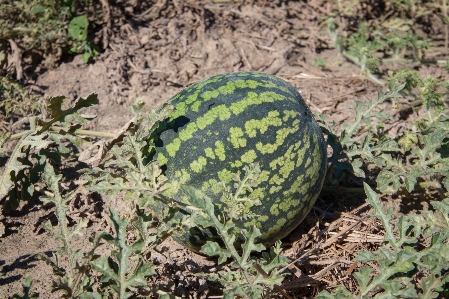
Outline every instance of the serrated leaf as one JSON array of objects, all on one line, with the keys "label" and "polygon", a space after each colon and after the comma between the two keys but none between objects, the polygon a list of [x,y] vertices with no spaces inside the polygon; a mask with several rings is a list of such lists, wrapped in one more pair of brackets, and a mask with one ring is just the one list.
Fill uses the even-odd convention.
[{"label": "serrated leaf", "polygon": [[391,171],[383,169],[379,174],[376,180],[378,187],[379,190],[384,193],[388,194],[392,194],[396,192],[401,186],[400,180],[398,175],[397,175]]},{"label": "serrated leaf", "polygon": [[22,284],[24,295],[22,296],[16,294],[12,296],[12,299],[25,299],[38,298],[39,296],[39,294],[38,293],[30,294],[30,290],[32,285],[33,279],[31,275],[30,275],[26,277]]},{"label": "serrated leaf", "polygon": [[436,292],[433,290],[440,288],[442,284],[442,282],[440,278],[435,276],[435,274],[430,274],[429,276],[425,277],[423,277],[421,281],[421,285],[423,292],[424,293],[419,294],[418,298],[424,298],[428,299],[433,298],[437,298],[440,294]]},{"label": "serrated leaf", "polygon": [[115,272],[109,265],[107,258],[103,256],[99,256],[99,257],[91,261],[90,263],[93,269],[103,274],[103,276],[101,280],[105,282],[105,281],[112,280],[117,281],[119,280],[118,276]]},{"label": "serrated leaf", "polygon": [[65,97],[60,96],[58,97],[54,97],[50,99],[50,103],[47,108],[50,110],[52,119],[47,122],[40,122],[41,128],[37,134],[41,134],[43,132],[49,129],[54,123],[59,122],[65,122],[66,118],[67,117],[76,113],[78,110],[96,105],[98,102],[97,94],[92,94],[85,98],[80,98],[75,102],[71,108],[64,110],[62,108],[63,102],[64,104]]},{"label": "serrated leaf", "polygon": [[343,299],[352,298],[354,297],[352,293],[343,286],[342,285],[338,285],[336,289],[334,290],[334,294],[332,294],[325,290],[320,293],[316,298],[317,299]]},{"label": "serrated leaf", "polygon": [[227,259],[231,257],[231,253],[226,249],[222,248],[218,243],[211,241],[207,241],[201,248],[201,252],[209,256],[219,256],[218,264],[221,264],[227,261]]},{"label": "serrated leaf", "polygon": [[353,275],[357,280],[361,289],[362,290],[366,289],[366,288],[371,280],[371,274],[374,270],[374,269],[368,266],[364,266],[360,268],[359,271],[355,272],[354,273]]},{"label": "serrated leaf", "polygon": [[366,263],[366,262],[370,261],[377,260],[377,257],[372,252],[368,251],[361,250],[359,251],[358,252],[356,258],[355,257],[354,261],[358,261]]},{"label": "serrated leaf", "polygon": [[382,223],[386,232],[385,240],[390,242],[393,246],[397,247],[395,238],[393,232],[393,230],[389,222],[393,213],[391,209],[387,211],[387,213],[384,212],[381,205],[378,194],[374,191],[371,188],[368,184],[364,183],[364,187],[365,193],[367,196],[367,200],[374,209],[374,214]]},{"label": "serrated leaf", "polygon": [[155,275],[156,274],[154,266],[146,264],[147,263],[140,262],[136,270],[132,276],[128,278],[125,285],[126,287],[137,286],[146,286],[147,282],[145,278],[147,276]]},{"label": "serrated leaf", "polygon": [[248,231],[242,229],[242,233],[244,236],[246,240],[242,245],[243,253],[243,257],[249,257],[250,253],[253,251],[259,252],[265,250],[265,246],[259,243],[257,245],[255,242],[256,238],[260,237],[262,235],[259,229],[255,226],[251,226]]}]

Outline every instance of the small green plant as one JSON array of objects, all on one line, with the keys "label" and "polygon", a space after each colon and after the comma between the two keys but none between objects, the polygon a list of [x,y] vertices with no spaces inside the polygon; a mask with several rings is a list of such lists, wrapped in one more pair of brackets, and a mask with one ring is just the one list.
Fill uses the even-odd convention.
[{"label": "small green plant", "polygon": [[[148,222],[152,222],[151,217],[147,219],[140,217],[136,224],[140,225],[138,230],[139,236],[135,241],[128,245],[127,236],[127,230],[128,222],[126,218],[120,219],[115,211],[110,210],[110,219],[113,224],[115,231],[115,237],[104,232],[101,236],[102,239],[113,245],[114,249],[110,257],[99,256],[95,256],[91,262],[92,268],[102,274],[101,282],[103,283],[101,289],[107,289],[106,293],[112,292],[118,295],[118,298],[123,299],[129,298],[132,294],[128,290],[139,286],[145,286],[148,284],[144,277],[156,274],[153,265],[144,262],[141,255],[146,249],[147,242],[145,242]],[[131,259],[135,261],[131,264],[129,263]]]},{"label": "small green plant", "polygon": [[72,19],[68,25],[68,36],[73,39],[75,43],[70,48],[69,53],[76,53],[83,52],[82,57],[84,63],[86,63],[93,57],[97,56],[99,53],[96,46],[92,42],[88,40],[88,30],[89,22],[86,16],[77,16]]},{"label": "small green plant", "polygon": [[3,108],[5,112],[5,117],[9,117],[11,113],[18,115],[27,116],[34,115],[41,111],[41,109],[44,105],[44,103],[40,97],[27,91],[18,83],[11,79],[10,74],[5,76],[0,76],[0,108]]},{"label": "small green plant", "polygon": [[[384,244],[377,251],[359,251],[355,260],[365,264],[358,271],[353,274],[359,285],[360,291],[358,295],[352,293],[342,286],[337,287],[332,293],[324,291],[318,295],[316,299],[365,298],[436,298],[441,294],[445,297],[449,292],[449,275],[446,271],[449,267],[449,245],[447,241],[449,237],[449,198],[439,201],[430,202],[437,212],[427,211],[422,211],[422,214],[413,214],[405,216],[401,216],[395,220],[392,219],[393,213],[392,208],[385,212],[382,207],[379,197],[368,185],[364,184],[367,200],[374,209],[373,215],[381,221],[385,231]],[[417,247],[418,241],[423,238],[428,241],[428,245],[424,247]]]},{"label": "small green plant", "polygon": [[[29,200],[35,191],[35,184],[37,184],[47,162],[52,161],[56,163],[61,163],[63,158],[72,155],[65,141],[69,140],[78,147],[89,141],[77,135],[76,131],[81,127],[81,123],[85,123],[94,117],[86,115],[81,115],[76,112],[80,109],[94,105],[99,102],[96,95],[91,95],[86,98],[81,98],[70,108],[63,110],[62,105],[64,104],[65,98],[61,96],[51,98],[46,109],[50,114],[50,120],[46,121],[43,116],[30,118],[30,125],[31,129],[10,137],[21,138],[11,155],[0,178],[0,197],[7,196],[4,206],[4,210],[12,210],[18,208],[20,200]],[[70,123],[70,120],[74,120],[75,124]]]},{"label": "small green plant", "polygon": [[69,49],[73,53],[78,53],[83,52],[83,59],[86,63],[89,58],[98,55],[98,51],[94,45],[87,38],[87,32],[88,22],[86,16],[76,16],[76,10],[83,6],[76,0],[61,1],[51,0],[22,0],[13,2],[4,0],[0,2],[0,35],[5,39],[12,39],[25,50],[36,49],[41,52],[46,59],[47,64],[51,65],[58,61],[62,55],[64,49],[73,44]]},{"label": "small green plant", "polygon": [[314,64],[320,68],[320,69],[324,71],[327,70],[326,63],[326,59],[321,57],[319,58],[314,58]]},{"label": "small green plant", "polygon": [[[56,174],[49,162],[44,166],[44,172],[42,177],[47,187],[46,192],[49,196],[40,196],[41,200],[46,204],[51,203],[55,205],[55,213],[58,220],[59,230],[54,229],[49,221],[44,222],[44,228],[52,235],[54,239],[60,241],[62,244],[54,254],[54,259],[50,259],[44,254],[38,254],[37,257],[43,260],[52,267],[54,274],[61,278],[53,281],[52,291],[63,291],[63,298],[79,298],[87,292],[91,292],[94,281],[89,272],[89,262],[93,255],[95,250],[99,245],[99,239],[92,245],[92,249],[87,254],[81,250],[73,250],[74,238],[83,236],[82,230],[86,228],[88,223],[88,219],[82,217],[71,230],[69,227],[66,216],[68,205],[74,198],[77,194],[76,190],[67,193],[63,195],[60,191],[60,182],[62,178],[62,174]],[[64,267],[60,261],[68,260],[68,265]]]},{"label": "small green plant", "polygon": [[[449,137],[448,120],[444,113],[447,109],[442,97],[442,93],[437,90],[442,87],[440,82],[430,77],[422,78],[415,72],[404,70],[392,76],[389,85],[391,89],[388,93],[380,93],[377,99],[365,103],[357,102],[355,108],[355,121],[350,125],[343,125],[340,130],[336,129],[339,124],[335,123],[330,124],[326,122],[326,116],[321,116],[324,123],[323,129],[328,135],[328,143],[333,149],[333,153],[329,160],[332,164],[330,171],[332,178],[331,185],[338,184],[347,171],[359,177],[365,177],[365,171],[372,168],[380,169],[377,179],[377,189],[383,193],[392,194],[404,187],[409,193],[414,190],[416,185],[425,188],[435,189],[442,193],[449,188],[449,158],[447,154],[447,138]],[[411,87],[421,87],[421,92],[419,101],[424,104],[423,108],[426,112],[424,118],[415,122],[419,131],[408,131],[394,138],[390,138],[385,128],[387,123],[392,121],[393,116],[378,108],[386,100],[398,98],[411,94]],[[364,136],[356,140],[355,136],[361,136],[363,132],[369,132]]]},{"label": "small green plant", "polygon": [[430,39],[423,38],[413,33],[406,31],[392,31],[379,27],[370,31],[365,23],[361,24],[358,31],[351,34],[347,37],[338,37],[338,34],[334,17],[327,17],[327,30],[332,41],[337,49],[348,59],[359,66],[361,70],[360,74],[366,76],[372,81],[380,85],[385,84],[373,74],[379,71],[379,65],[384,63],[397,61],[406,62],[414,61],[419,62],[429,62],[424,60],[424,50],[430,46]]},{"label": "small green plant", "polygon": [[[280,255],[281,251],[280,242],[262,254],[262,258],[257,259],[250,256],[251,252],[260,252],[266,249],[262,244],[257,244],[256,239],[261,236],[260,230],[254,226],[247,229],[238,229],[234,223],[235,218],[230,216],[235,214],[235,207],[240,206],[245,199],[239,197],[240,192],[245,193],[253,188],[260,169],[253,165],[245,169],[247,174],[241,181],[236,173],[233,178],[237,185],[250,179],[253,183],[245,187],[245,182],[238,190],[226,207],[221,207],[218,216],[211,199],[192,187],[183,187],[183,191],[188,195],[191,206],[195,211],[192,215],[192,220],[202,228],[214,227],[217,231],[224,246],[214,241],[208,241],[201,248],[201,252],[209,256],[218,256],[218,263],[222,264],[232,257],[231,271],[214,273],[205,275],[210,279],[221,282],[226,288],[224,298],[229,299],[238,296],[245,298],[266,298],[272,293],[265,288],[272,290],[276,288],[280,290],[279,286],[283,281],[285,274],[276,272],[287,264],[287,259]],[[249,217],[255,217],[258,215],[251,215],[245,214]],[[239,242],[239,237],[244,241]]]},{"label": "small green plant", "polygon": [[12,296],[12,299],[27,299],[38,298],[39,296],[39,294],[38,293],[34,293],[30,294],[30,290],[32,285],[33,280],[32,276],[27,276],[25,280],[24,280],[22,284],[24,295],[22,296],[16,294]]}]

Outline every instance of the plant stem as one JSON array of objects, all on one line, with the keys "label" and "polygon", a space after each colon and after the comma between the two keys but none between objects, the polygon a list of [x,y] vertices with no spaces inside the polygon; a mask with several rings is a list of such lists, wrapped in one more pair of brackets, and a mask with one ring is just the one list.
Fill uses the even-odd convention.
[{"label": "plant stem", "polygon": [[[364,73],[367,78],[371,81],[381,86],[384,86],[384,83],[381,81],[371,73],[371,71],[366,68],[363,68]],[[360,61],[355,57],[351,55],[347,52],[345,51],[340,52],[348,59],[358,66],[362,67]]]},{"label": "plant stem", "polygon": [[214,222],[214,226],[218,229],[219,233],[221,236],[221,238],[225,244],[226,248],[230,251],[232,256],[234,259],[238,264],[245,277],[245,278],[249,284],[252,284],[252,281],[242,264],[245,260],[246,259],[240,258],[240,257],[234,246],[234,244],[230,244],[228,241],[227,234],[222,232],[226,230],[224,225],[220,222],[214,214],[209,214],[208,212],[210,219]]},{"label": "plant stem", "polygon": [[[80,135],[84,135],[96,137],[112,138],[117,134],[113,133],[105,132],[94,131],[79,129],[75,131],[75,134]],[[25,135],[32,133],[35,130],[28,130],[16,134],[10,135],[12,136],[8,139],[11,140],[18,139]],[[49,129],[53,131],[58,131],[63,129],[65,128],[54,126]]]}]

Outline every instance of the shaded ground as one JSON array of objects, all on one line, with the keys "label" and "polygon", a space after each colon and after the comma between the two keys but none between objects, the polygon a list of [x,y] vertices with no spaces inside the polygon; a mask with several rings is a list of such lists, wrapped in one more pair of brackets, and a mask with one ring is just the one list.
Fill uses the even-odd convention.
[{"label": "shaded ground", "polygon": [[[347,60],[334,48],[321,19],[331,8],[325,1],[296,2],[258,1],[254,4],[219,4],[212,1],[165,1],[139,6],[138,1],[128,1],[111,8],[112,14],[120,15],[109,29],[107,49],[90,64],[83,64],[79,56],[63,62],[55,69],[41,71],[36,78],[33,74],[35,66],[25,66],[25,75],[29,77],[28,82],[47,95],[65,95],[71,100],[97,92],[101,103],[88,112],[98,115],[88,128],[100,131],[115,132],[131,118],[130,106],[136,98],[141,98],[149,109],[156,108],[185,87],[197,81],[217,74],[238,71],[259,71],[279,76],[296,87],[312,110],[329,115],[330,119],[350,122],[353,115],[348,107],[353,106],[356,100],[365,100],[375,97],[381,87],[359,75],[359,68]],[[312,297],[324,288],[331,288],[342,282],[349,287],[355,283],[351,275],[357,265],[350,262],[354,253],[363,248],[373,248],[382,241],[380,226],[374,218],[367,216],[363,197],[323,193],[309,216],[297,230],[284,240],[285,254],[294,261],[289,268],[291,274],[283,286],[292,298]],[[21,293],[21,283],[30,273],[34,278],[33,291],[39,292],[42,298],[57,298],[49,290],[52,278],[50,266],[33,258],[36,253],[50,254],[58,245],[42,231],[41,222],[46,219],[56,219],[50,207],[45,207],[37,200],[2,219],[6,226],[6,233],[0,240],[0,269],[5,275],[0,278],[1,291],[0,298],[6,298],[15,293]],[[178,296],[201,298],[220,294],[216,284],[194,276],[199,271],[217,271],[216,262],[188,251],[169,238],[152,256],[158,268],[158,275],[151,280],[154,285]],[[118,209],[121,201],[110,202],[88,197],[86,202],[72,203],[73,219],[87,214],[91,222],[88,233],[106,229],[109,225],[103,217],[108,205]],[[419,71],[439,76],[442,70],[435,66],[422,66]],[[325,58],[325,68],[318,67],[314,61],[318,58]],[[353,186],[361,186],[361,181],[354,180]],[[404,121],[397,118],[397,125]],[[388,103],[385,108],[392,111]]]}]

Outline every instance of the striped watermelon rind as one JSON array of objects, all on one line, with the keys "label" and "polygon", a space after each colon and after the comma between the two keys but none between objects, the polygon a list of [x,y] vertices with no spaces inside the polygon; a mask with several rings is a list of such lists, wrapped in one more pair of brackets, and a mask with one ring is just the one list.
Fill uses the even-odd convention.
[{"label": "striped watermelon rind", "polygon": [[[215,76],[191,85],[172,97],[168,102],[177,109],[152,133],[150,140],[156,145],[150,149],[149,156],[158,160],[170,182],[170,186],[163,194],[177,201],[187,202],[187,196],[179,189],[183,185],[190,185],[200,190],[210,197],[216,205],[220,207],[221,189],[218,183],[222,181],[228,184],[232,181],[232,173],[241,174],[244,166],[253,163],[259,163],[261,170],[257,186],[252,195],[260,199],[262,205],[252,207],[251,212],[261,216],[247,220],[243,218],[235,221],[238,226],[245,229],[254,224],[263,233],[259,241],[267,244],[271,244],[287,235],[301,223],[317,199],[323,183],[326,170],[326,146],[320,129],[303,99],[295,88],[280,78],[266,74],[254,72],[240,72]],[[193,228],[176,237],[178,241],[191,248],[199,248],[206,240],[214,237],[215,232]],[[156,213],[162,213],[167,207],[162,203],[155,208]]]}]

